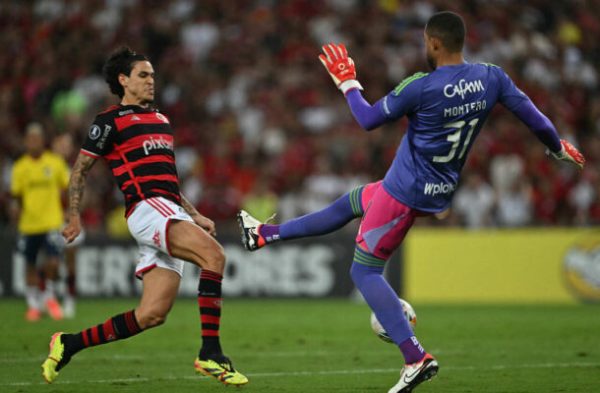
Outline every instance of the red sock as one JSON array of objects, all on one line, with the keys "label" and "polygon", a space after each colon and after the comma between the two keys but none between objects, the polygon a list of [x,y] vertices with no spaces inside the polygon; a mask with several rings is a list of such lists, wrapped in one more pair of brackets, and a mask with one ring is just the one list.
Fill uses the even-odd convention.
[{"label": "red sock", "polygon": [[104,344],[113,341],[124,339],[140,333],[142,330],[139,326],[134,313],[134,309],[130,311],[120,314],[108,319],[103,323],[84,330],[76,334],[64,334],[61,339],[69,352],[72,355],[81,350],[88,347]]}]

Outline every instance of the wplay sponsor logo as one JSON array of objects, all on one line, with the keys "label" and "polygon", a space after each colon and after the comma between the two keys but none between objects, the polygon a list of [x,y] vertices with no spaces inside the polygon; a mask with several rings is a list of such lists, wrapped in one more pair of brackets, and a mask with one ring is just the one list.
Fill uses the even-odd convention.
[{"label": "wplay sponsor logo", "polygon": [[435,196],[439,194],[449,194],[453,193],[456,187],[452,184],[440,182],[441,183],[426,183],[424,187],[424,194],[427,195]]}]

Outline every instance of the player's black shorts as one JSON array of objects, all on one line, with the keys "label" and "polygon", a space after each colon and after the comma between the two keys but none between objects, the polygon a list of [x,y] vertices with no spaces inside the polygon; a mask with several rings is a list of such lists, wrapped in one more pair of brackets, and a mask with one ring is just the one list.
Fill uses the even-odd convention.
[{"label": "player's black shorts", "polygon": [[60,256],[64,247],[64,242],[59,232],[60,231],[50,231],[45,233],[30,235],[22,235],[19,244],[19,249],[24,255],[28,265],[35,265],[39,251],[43,249],[47,256]]}]

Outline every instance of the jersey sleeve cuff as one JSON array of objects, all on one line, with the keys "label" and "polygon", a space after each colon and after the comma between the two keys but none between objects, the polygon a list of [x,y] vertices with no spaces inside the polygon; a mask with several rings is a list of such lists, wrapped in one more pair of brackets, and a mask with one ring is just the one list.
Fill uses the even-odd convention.
[{"label": "jersey sleeve cuff", "polygon": [[363,90],[363,89],[362,85],[358,82],[359,81],[354,79],[353,80],[349,80],[342,82],[339,86],[339,88],[343,93],[345,96],[349,90],[356,89]]},{"label": "jersey sleeve cuff", "polygon": [[560,160],[565,158],[568,155],[564,147],[561,142],[561,150],[557,151],[559,152],[553,152],[549,147],[547,150],[547,154],[551,155],[553,158],[558,159]]},{"label": "jersey sleeve cuff", "polygon": [[96,159],[100,157],[101,156],[97,154],[89,151],[82,148],[81,150],[80,148],[80,153],[92,158]]}]

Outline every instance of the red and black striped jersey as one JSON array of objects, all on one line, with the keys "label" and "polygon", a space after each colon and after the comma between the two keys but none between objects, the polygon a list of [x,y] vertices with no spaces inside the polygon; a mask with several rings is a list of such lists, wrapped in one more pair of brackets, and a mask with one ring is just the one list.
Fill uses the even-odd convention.
[{"label": "red and black striped jersey", "polygon": [[136,203],[147,198],[160,196],[180,204],[180,193],[173,146],[173,131],[167,117],[155,110],[145,108],[135,105],[115,105],[97,115],[81,148],[81,153],[94,158],[104,157],[110,167],[119,187],[125,196],[126,210],[126,216],[130,213]]}]

